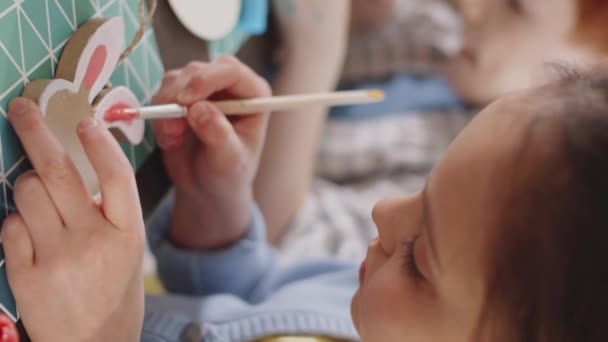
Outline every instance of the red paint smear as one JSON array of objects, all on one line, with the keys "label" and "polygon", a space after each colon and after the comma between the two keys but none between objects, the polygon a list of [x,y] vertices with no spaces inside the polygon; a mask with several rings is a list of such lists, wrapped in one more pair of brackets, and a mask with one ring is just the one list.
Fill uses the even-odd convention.
[{"label": "red paint smear", "polygon": [[11,342],[19,342],[19,335],[17,329],[15,325],[6,315],[0,314],[0,341]]},{"label": "red paint smear", "polygon": [[132,124],[133,120],[137,118],[140,115],[137,113],[123,113],[122,111],[126,109],[132,109],[132,106],[125,103],[117,103],[111,107],[105,112],[103,117],[106,122],[110,123],[118,121],[123,121],[128,124]]},{"label": "red paint smear", "polygon": [[103,70],[107,57],[107,48],[103,45],[99,45],[95,50],[92,56],[87,69],[83,82],[85,89],[90,90],[98,79],[100,75]]}]

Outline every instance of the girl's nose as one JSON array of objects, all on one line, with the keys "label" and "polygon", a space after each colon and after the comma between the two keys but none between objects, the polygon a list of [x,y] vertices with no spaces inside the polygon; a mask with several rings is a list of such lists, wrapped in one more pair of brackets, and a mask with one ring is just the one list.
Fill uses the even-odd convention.
[{"label": "girl's nose", "polygon": [[404,198],[391,198],[382,200],[375,205],[372,211],[372,216],[373,220],[376,225],[378,233],[378,239],[380,244],[385,252],[390,255],[394,252],[396,242],[401,227],[403,227],[403,212],[407,211],[405,200]]},{"label": "girl's nose", "polygon": [[372,211],[372,217],[377,227],[379,243],[387,254],[392,255],[395,251],[396,247],[405,239],[419,233],[423,216],[423,200],[420,192],[412,196],[393,198],[382,200],[375,205]]}]

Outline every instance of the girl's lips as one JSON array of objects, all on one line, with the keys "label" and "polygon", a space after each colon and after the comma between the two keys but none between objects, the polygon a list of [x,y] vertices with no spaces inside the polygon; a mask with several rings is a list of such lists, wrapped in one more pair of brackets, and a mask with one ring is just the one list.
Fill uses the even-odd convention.
[{"label": "girl's lips", "polygon": [[361,263],[359,271],[359,283],[362,284],[365,278],[366,266],[365,260]]},{"label": "girl's lips", "polygon": [[477,56],[476,52],[472,48],[465,46],[460,52],[460,56],[466,61],[471,64],[476,64],[477,60]]}]

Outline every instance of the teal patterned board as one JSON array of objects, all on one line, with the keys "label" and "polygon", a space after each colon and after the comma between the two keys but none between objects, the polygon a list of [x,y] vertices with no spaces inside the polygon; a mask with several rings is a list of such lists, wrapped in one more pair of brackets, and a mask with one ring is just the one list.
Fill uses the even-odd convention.
[{"label": "teal patterned board", "polygon": [[[139,27],[138,0],[0,0],[0,223],[14,208],[12,201],[12,185],[19,174],[30,168],[17,139],[6,118],[7,105],[14,97],[19,96],[23,89],[31,80],[53,78],[59,57],[65,45],[72,34],[77,28],[92,17],[108,17],[119,16],[124,19],[126,30],[125,41],[130,42]],[[124,85],[131,89],[142,103],[148,102],[160,84],[164,71],[152,29],[148,27],[142,40],[128,58],[118,66],[110,80],[112,86]],[[19,318],[6,279],[3,254],[0,247],[0,309],[15,321]],[[137,146],[123,145],[123,150],[131,161],[134,168],[140,166],[155,146],[151,132],[148,126],[143,143]]]},{"label": "teal patterned board", "polygon": [[[10,291],[9,291],[7,287],[5,291],[4,287],[0,293],[0,310],[6,313],[10,313],[9,316],[13,319],[18,317],[17,309],[15,301]],[[2,268],[2,272],[0,272],[0,282],[3,284],[8,284],[6,273],[4,270],[4,256],[1,252],[2,260],[0,260],[0,267]]]}]

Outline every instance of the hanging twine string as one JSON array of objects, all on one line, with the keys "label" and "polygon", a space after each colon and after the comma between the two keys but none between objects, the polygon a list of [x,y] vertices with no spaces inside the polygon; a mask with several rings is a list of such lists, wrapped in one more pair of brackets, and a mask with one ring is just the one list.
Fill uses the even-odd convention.
[{"label": "hanging twine string", "polygon": [[140,0],[139,5],[139,12],[140,26],[129,45],[121,55],[119,61],[119,63],[125,60],[133,51],[142,39],[145,33],[146,26],[152,21],[155,12],[157,8],[157,0],[150,0],[149,10],[146,15],[146,8],[145,4],[146,0]]}]

